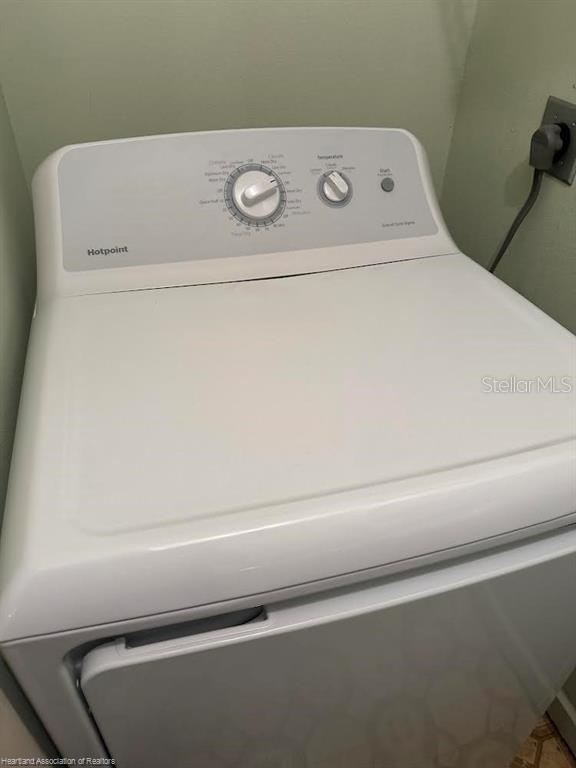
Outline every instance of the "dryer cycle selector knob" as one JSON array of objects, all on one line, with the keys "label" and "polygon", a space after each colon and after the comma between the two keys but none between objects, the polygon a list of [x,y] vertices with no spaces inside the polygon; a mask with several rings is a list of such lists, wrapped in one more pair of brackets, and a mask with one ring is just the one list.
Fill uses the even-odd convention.
[{"label": "dryer cycle selector knob", "polygon": [[320,179],[319,186],[319,193],[322,200],[329,205],[336,206],[341,206],[347,204],[351,198],[352,194],[352,187],[348,178],[340,171],[335,170],[323,174]]},{"label": "dryer cycle selector knob", "polygon": [[269,168],[258,164],[250,164],[236,169],[229,177],[225,186],[225,200],[228,208],[234,216],[247,224],[255,226],[264,226],[274,222],[282,215],[285,205],[285,192],[284,187],[278,175]]}]

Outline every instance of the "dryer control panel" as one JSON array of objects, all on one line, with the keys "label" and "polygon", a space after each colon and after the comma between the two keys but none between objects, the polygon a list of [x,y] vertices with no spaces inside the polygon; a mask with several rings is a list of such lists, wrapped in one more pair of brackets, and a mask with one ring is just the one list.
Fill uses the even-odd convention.
[{"label": "dryer control panel", "polygon": [[[365,244],[421,241],[421,248],[399,249],[396,260],[447,251],[447,241],[432,189],[422,148],[408,132],[394,129],[307,128],[224,131],[129,139],[68,147],[54,154],[39,168],[34,183],[34,202],[39,223],[46,225],[46,209],[57,218],[48,234],[40,225],[39,245],[56,235],[61,269],[70,274],[174,264],[204,265],[193,270],[201,282],[260,277],[357,265],[358,255],[331,259],[297,256],[303,252]],[[365,253],[364,262],[394,260],[389,254],[379,257]],[[224,268],[218,262],[229,264],[238,259],[237,265]],[[246,259],[252,259],[252,268],[246,268]]]}]

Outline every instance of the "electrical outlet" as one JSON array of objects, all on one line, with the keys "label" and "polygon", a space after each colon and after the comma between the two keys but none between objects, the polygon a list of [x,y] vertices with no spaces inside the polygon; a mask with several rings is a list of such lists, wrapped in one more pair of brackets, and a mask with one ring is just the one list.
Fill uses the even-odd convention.
[{"label": "electrical outlet", "polygon": [[567,144],[567,148],[560,153],[547,173],[568,184],[573,184],[576,174],[576,105],[552,96],[548,100],[541,124],[558,124],[561,128],[563,141]]}]

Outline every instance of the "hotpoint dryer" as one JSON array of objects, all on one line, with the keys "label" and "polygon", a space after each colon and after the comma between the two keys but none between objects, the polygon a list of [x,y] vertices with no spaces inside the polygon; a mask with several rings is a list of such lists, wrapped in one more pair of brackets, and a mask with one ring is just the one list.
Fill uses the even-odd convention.
[{"label": "hotpoint dryer", "polygon": [[456,249],[441,219],[421,146],[404,130],[319,128],[208,132],[115,141],[63,148],[45,161],[34,178],[39,285],[19,417],[1,552],[0,638],[2,655],[62,756],[114,759],[120,768],[182,767],[217,768],[502,768],[576,664],[576,412],[574,337]]}]

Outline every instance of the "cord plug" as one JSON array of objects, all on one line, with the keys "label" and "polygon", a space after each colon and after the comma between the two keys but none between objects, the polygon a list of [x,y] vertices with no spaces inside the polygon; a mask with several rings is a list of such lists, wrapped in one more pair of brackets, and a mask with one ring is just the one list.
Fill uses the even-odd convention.
[{"label": "cord plug", "polygon": [[543,124],[532,134],[530,148],[530,155],[529,162],[532,167],[539,170],[545,171],[551,168],[556,157],[564,148],[564,143],[561,126],[557,124]]}]

